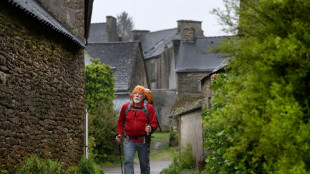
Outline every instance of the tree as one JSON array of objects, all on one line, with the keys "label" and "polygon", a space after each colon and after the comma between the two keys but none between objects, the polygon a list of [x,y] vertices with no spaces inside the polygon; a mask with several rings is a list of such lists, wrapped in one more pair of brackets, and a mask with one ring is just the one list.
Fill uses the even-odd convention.
[{"label": "tree", "polygon": [[123,11],[125,12],[120,13],[122,14],[117,15],[117,24],[118,32],[121,36],[123,41],[128,41],[130,38],[130,33],[133,29],[134,28],[134,24],[131,17],[129,16],[127,12]]},{"label": "tree", "polygon": [[100,64],[100,60],[91,58],[92,64],[86,66],[85,71],[85,79],[86,101],[86,106],[91,114],[93,114],[96,107],[100,105],[102,103],[104,103],[112,107],[113,107],[113,100],[115,97],[114,92],[115,92],[114,88],[115,78],[114,78],[112,73],[108,71],[112,68],[109,66],[104,64]]},{"label": "tree", "polygon": [[111,68],[110,66],[104,64],[100,64],[100,60],[91,58],[92,64],[86,66],[85,73],[86,104],[89,112],[89,121],[90,151],[92,156],[95,160],[103,162],[109,160],[113,160],[113,154],[114,156],[118,153],[116,146],[115,141],[113,141],[113,137],[115,134],[117,119],[116,114],[113,108],[113,99],[115,98],[114,91],[115,93],[114,87],[115,79],[112,73],[109,72]]},{"label": "tree", "polygon": [[234,10],[240,17],[239,23],[231,23],[235,17],[227,13],[217,12],[223,22],[230,26],[229,31],[238,31],[240,36],[222,43],[219,49],[233,56],[227,70],[227,74],[220,75],[219,79],[220,85],[215,88],[217,94],[210,109],[206,109],[203,115],[205,123],[206,146],[209,150],[210,154],[207,160],[207,170],[211,173],[303,173],[310,172],[310,110],[309,106],[310,92],[310,63],[309,59],[310,45],[310,2],[306,0],[243,0],[240,9],[237,1],[231,0],[225,0],[229,12]]}]

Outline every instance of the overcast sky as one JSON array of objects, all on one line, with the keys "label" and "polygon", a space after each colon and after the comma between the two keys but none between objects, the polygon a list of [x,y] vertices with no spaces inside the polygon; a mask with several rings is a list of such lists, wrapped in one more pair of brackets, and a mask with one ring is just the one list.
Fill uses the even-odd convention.
[{"label": "overcast sky", "polygon": [[216,15],[209,13],[215,8],[219,8],[224,10],[224,6],[222,0],[94,0],[93,6],[92,17],[91,23],[106,22],[106,16],[111,16],[116,17],[125,10],[133,20],[135,26],[134,29],[139,30],[145,30],[156,31],[174,28],[178,27],[177,26],[177,20],[188,20],[201,21],[205,36],[221,36],[226,34],[221,31],[222,27],[219,23]]}]

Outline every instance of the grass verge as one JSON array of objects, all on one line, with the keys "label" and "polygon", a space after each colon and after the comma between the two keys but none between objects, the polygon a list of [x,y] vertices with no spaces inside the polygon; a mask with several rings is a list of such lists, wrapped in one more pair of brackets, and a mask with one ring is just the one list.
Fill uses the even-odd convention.
[{"label": "grass verge", "polygon": [[170,132],[156,132],[153,134],[151,135],[155,138],[152,138],[151,144],[150,159],[157,160],[172,160],[175,155],[177,152],[177,148],[175,147],[169,147],[169,142]]}]

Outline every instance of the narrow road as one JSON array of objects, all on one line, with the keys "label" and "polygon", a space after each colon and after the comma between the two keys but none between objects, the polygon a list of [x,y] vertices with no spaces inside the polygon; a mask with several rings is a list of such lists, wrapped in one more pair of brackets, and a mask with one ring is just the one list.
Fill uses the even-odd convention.
[{"label": "narrow road", "polygon": [[[152,158],[150,163],[151,165],[151,174],[158,174],[165,168],[166,168],[170,165],[172,161],[166,160],[152,160]],[[118,166],[106,166],[100,167],[104,170],[105,174],[121,174],[121,167],[120,165]],[[140,171],[140,167],[138,161],[134,166],[134,172],[137,174],[141,173]]]}]

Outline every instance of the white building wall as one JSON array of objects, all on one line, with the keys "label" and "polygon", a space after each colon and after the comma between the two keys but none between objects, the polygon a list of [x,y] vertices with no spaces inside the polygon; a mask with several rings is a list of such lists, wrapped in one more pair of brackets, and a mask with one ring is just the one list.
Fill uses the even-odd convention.
[{"label": "white building wall", "polygon": [[196,158],[196,163],[198,163],[198,161],[203,160],[203,144],[202,127],[202,123],[201,110],[198,110],[198,111],[184,115],[180,116],[180,133],[179,138],[180,136],[179,143],[181,148],[186,146],[187,143],[190,143],[192,147],[192,152],[193,154]]}]

